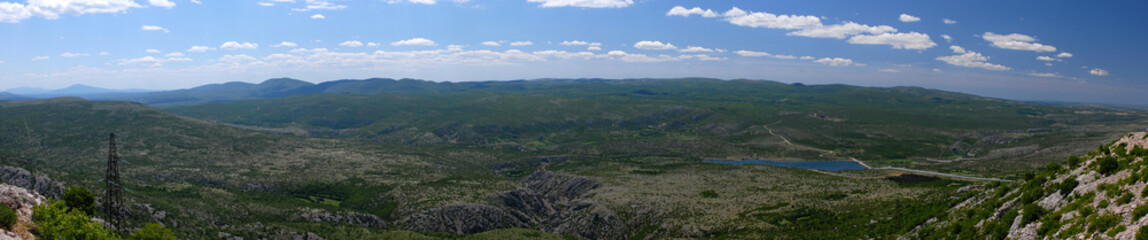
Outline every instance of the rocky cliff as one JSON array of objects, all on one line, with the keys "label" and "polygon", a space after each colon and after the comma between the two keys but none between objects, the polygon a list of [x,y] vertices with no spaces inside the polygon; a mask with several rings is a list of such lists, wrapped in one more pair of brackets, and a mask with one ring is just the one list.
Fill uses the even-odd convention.
[{"label": "rocky cliff", "polygon": [[13,231],[0,230],[0,239],[33,239],[32,234],[28,232],[29,227],[24,225],[31,222],[32,208],[37,205],[46,202],[46,198],[35,192],[24,188],[4,183],[6,184],[0,184],[0,203],[12,209],[17,213],[19,221],[12,229]]},{"label": "rocky cliff", "polygon": [[529,227],[560,234],[577,236],[586,239],[626,239],[630,232],[629,228],[614,212],[586,199],[593,195],[593,190],[601,186],[599,181],[582,177],[561,175],[545,171],[535,173],[522,181],[526,185],[517,189],[497,193],[490,196],[487,203],[472,203],[451,205],[427,210],[413,215],[401,221],[403,228],[407,230],[425,232],[439,232],[461,234],[477,233],[496,229]]},{"label": "rocky cliff", "polygon": [[1148,217],[1148,163],[1148,137],[1143,133],[1133,133],[1101,147],[1085,156],[1070,156],[1064,164],[1051,163],[1038,173],[1026,174],[1025,179],[1016,183],[986,185],[982,192],[955,206],[946,214],[933,219],[913,231],[908,237],[918,239],[1148,239]]}]

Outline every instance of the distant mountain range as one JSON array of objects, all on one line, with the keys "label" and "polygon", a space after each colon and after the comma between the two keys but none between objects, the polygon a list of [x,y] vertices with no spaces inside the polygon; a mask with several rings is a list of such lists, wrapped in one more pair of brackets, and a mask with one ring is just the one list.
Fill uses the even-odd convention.
[{"label": "distant mountain range", "polygon": [[[92,98],[109,97],[126,94],[134,94],[150,92],[154,92],[154,90],[134,89],[111,89],[89,86],[81,84],[76,84],[65,88],[53,90],[40,88],[25,87],[9,89],[5,92],[26,98],[42,98],[63,97],[67,96],[74,97]],[[0,100],[18,100],[16,99],[4,99],[4,96],[0,96]]]},{"label": "distant mountain range", "polygon": [[21,100],[30,99],[30,98],[16,94],[11,93],[7,92],[0,92],[0,100]]}]

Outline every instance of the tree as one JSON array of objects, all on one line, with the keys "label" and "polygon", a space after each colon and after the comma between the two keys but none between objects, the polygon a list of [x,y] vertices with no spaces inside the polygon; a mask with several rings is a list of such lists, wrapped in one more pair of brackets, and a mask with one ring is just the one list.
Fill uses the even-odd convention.
[{"label": "tree", "polygon": [[94,214],[95,204],[94,197],[94,193],[84,187],[78,186],[70,186],[64,192],[63,199],[69,209],[75,209],[91,216]]},{"label": "tree", "polygon": [[144,227],[131,234],[128,239],[133,240],[175,240],[177,239],[172,231],[168,229],[157,223],[147,223]]}]

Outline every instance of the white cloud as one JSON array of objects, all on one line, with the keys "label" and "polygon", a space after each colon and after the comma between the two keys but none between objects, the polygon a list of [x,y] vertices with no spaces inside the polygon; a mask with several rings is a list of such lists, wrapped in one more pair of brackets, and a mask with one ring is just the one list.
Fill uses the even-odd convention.
[{"label": "white cloud", "polygon": [[47,60],[51,58],[48,56],[36,56],[32,58],[31,57],[31,61],[36,61]]},{"label": "white cloud", "polygon": [[984,62],[990,59],[976,52],[966,50],[956,45],[950,47],[954,52],[961,55],[944,56],[936,58],[937,60],[945,62],[951,65],[974,68],[980,68],[997,71],[1001,71],[1010,70],[1010,68],[1001,65]]},{"label": "white cloud", "polygon": [[381,46],[377,43],[373,42],[368,42],[367,45],[369,47],[376,47]]},{"label": "white cloud", "polygon": [[814,61],[815,63],[819,63],[831,66],[847,66],[854,65],[853,61],[851,59],[839,58],[822,58]]},{"label": "white cloud", "polygon": [[273,47],[277,47],[275,48],[282,47],[295,47],[299,46],[297,44],[293,42],[283,41],[283,42],[270,46]]},{"label": "white cloud", "polygon": [[249,42],[239,43],[235,41],[228,41],[230,42],[226,42],[219,47],[220,49],[231,50],[237,50],[244,49],[253,50],[258,48],[258,44]]},{"label": "white cloud", "polygon": [[148,0],[149,4],[153,6],[168,8],[170,9],[176,5],[175,3],[168,0]]},{"label": "white cloud", "polygon": [[846,23],[824,26],[813,27],[788,33],[786,34],[789,35],[822,38],[833,38],[844,39],[845,37],[863,33],[878,34],[893,32],[897,32],[897,29],[890,26],[883,25],[877,26],[872,26],[850,22],[844,22]]},{"label": "white cloud", "polygon": [[815,59],[815,57],[809,56],[803,56],[798,59],[805,60],[811,60]]},{"label": "white cloud", "polygon": [[669,10],[666,14],[666,16],[677,16],[688,17],[691,15],[698,15],[709,18],[716,17],[719,15],[711,9],[706,9],[704,10],[699,7],[695,7],[690,9],[686,9],[685,7],[680,6],[676,6]]},{"label": "white cloud", "polygon": [[799,57],[792,55],[773,55],[772,57],[779,59],[783,59],[788,60],[796,59]]},{"label": "white cloud", "polygon": [[648,50],[669,50],[676,49],[676,47],[669,43],[663,43],[659,41],[640,41],[636,43],[635,42],[634,47],[636,48]]},{"label": "white cloud", "polygon": [[178,57],[158,58],[151,56],[146,56],[144,57],[128,59],[119,59],[119,65],[142,64],[146,64],[153,67],[157,67],[161,66],[166,62],[177,62],[192,61],[192,59],[183,57]]},{"label": "white cloud", "polygon": [[948,42],[951,43],[952,39],[952,37],[950,35],[944,34],[939,35]]},{"label": "white cloud", "polygon": [[905,23],[912,22],[917,22],[921,20],[921,18],[903,13],[899,16],[899,20],[902,22],[907,22]]},{"label": "white cloud", "polygon": [[900,70],[896,69],[886,68],[888,69],[881,69],[877,71],[892,73],[897,73],[901,72]]},{"label": "white cloud", "polygon": [[618,8],[627,7],[633,4],[633,0],[527,0],[527,2],[534,2],[543,3],[538,6],[546,8],[555,7],[572,7],[595,8]]},{"label": "white cloud", "polygon": [[702,47],[694,46],[688,46],[688,47],[684,49],[680,49],[679,52],[715,52],[715,50]]},{"label": "white cloud", "polygon": [[526,46],[533,45],[533,42],[529,41],[518,41],[514,42],[511,42],[510,45],[513,46]]},{"label": "white cloud", "polygon": [[264,7],[270,7],[275,5],[274,3],[266,2],[259,2],[256,4]]},{"label": "white cloud", "polygon": [[389,45],[396,46],[414,45],[421,46],[433,46],[437,44],[433,41],[428,39],[422,38],[414,38],[412,39],[404,40],[393,42]]},{"label": "white cloud", "polygon": [[205,52],[210,50],[214,50],[215,49],[207,46],[193,46],[186,50],[188,52]]},{"label": "white cloud", "polygon": [[145,7],[132,0],[31,0],[24,3],[0,2],[0,22],[15,23],[31,17],[41,17],[47,19],[57,19],[62,15],[79,15],[101,13],[123,13],[132,8],[138,8]]},{"label": "white cloud", "polygon": [[1041,52],[1052,52],[1057,51],[1055,47],[1038,43],[1035,43],[1036,39],[1027,35],[1015,33],[1004,35],[996,34],[991,32],[987,32],[982,35],[983,39],[992,43],[992,46],[1005,49],[1030,51]]},{"label": "white cloud", "polygon": [[447,46],[447,51],[450,52],[455,52],[464,50],[462,45],[453,45],[453,44]]},{"label": "white cloud", "polygon": [[744,57],[766,57],[771,56],[773,55],[766,52],[761,52],[744,50],[740,50],[735,52],[735,53]]},{"label": "white cloud", "polygon": [[110,54],[111,53],[104,51],[102,51],[98,53],[98,55],[105,56]]},{"label": "white cloud", "polygon": [[1051,63],[1045,63],[1044,65],[1050,67],[1054,65]]},{"label": "white cloud", "polygon": [[602,49],[601,47],[597,46],[591,46],[587,47],[587,50],[592,51],[601,51]]},{"label": "white cloud", "polygon": [[501,46],[501,44],[495,41],[486,41],[481,43],[483,45],[489,46],[493,46],[498,47],[496,46]]},{"label": "white cloud", "polygon": [[353,47],[360,47],[364,45],[361,41],[357,41],[357,40],[355,41],[346,41],[339,44],[340,46]]},{"label": "white cloud", "polygon": [[955,45],[951,45],[950,48],[954,53],[962,54],[967,53],[967,50],[962,47]]},{"label": "white cloud", "polygon": [[66,52],[60,54],[60,57],[69,58],[86,56],[90,56],[89,54],[85,53],[78,53]]},{"label": "white cloud", "polygon": [[160,26],[150,25],[143,25],[141,28],[141,30],[148,31],[162,31],[166,33],[170,32],[169,31],[169,30]]},{"label": "white cloud", "polygon": [[946,24],[952,25],[953,24],[957,24],[957,21],[955,20],[953,20],[946,18],[944,20],[943,18],[943,23]]},{"label": "white cloud", "polygon": [[1046,61],[1056,61],[1058,60],[1052,57],[1046,56],[1037,56],[1036,58],[1037,60]]},{"label": "white cloud", "polygon": [[146,49],[145,52],[155,54],[162,53],[162,51],[157,49]]},{"label": "white cloud", "polygon": [[339,10],[347,8],[345,5],[335,4],[330,2],[326,0],[306,0],[305,2],[306,4],[304,8],[296,8],[291,11],[301,11],[322,10]]},{"label": "white cloud", "polygon": [[198,0],[190,0],[190,2],[197,4],[202,4],[202,2]]},{"label": "white cloud", "polygon": [[163,55],[166,57],[184,57],[185,55],[183,53],[177,52],[174,52]]},{"label": "white cloud", "polygon": [[590,44],[588,42],[575,40],[573,41],[564,41],[559,45],[569,46],[573,46],[586,45]]},{"label": "white cloud", "polygon": [[309,17],[312,19],[326,19],[326,17],[324,15],[320,14],[315,14]]},{"label": "white cloud", "polygon": [[1027,74],[1031,76],[1044,77],[1058,78],[1062,77],[1058,74],[1056,73],[1043,73],[1035,72],[1031,72]]},{"label": "white cloud", "polygon": [[390,4],[405,3],[411,3],[422,4],[431,5],[436,4],[437,0],[390,0],[386,1]]},{"label": "white cloud", "polygon": [[1110,73],[1106,70],[1101,69],[1097,68],[1091,69],[1089,73],[1092,75],[1099,76],[1108,76],[1109,74]]},{"label": "white cloud", "polygon": [[809,29],[823,26],[819,17],[808,15],[804,16],[792,15],[777,15],[765,12],[747,12],[736,7],[724,13],[725,20],[735,25],[749,27],[760,28],[783,29]]},{"label": "white cloud", "polygon": [[933,42],[927,34],[913,32],[908,33],[883,33],[879,35],[858,35],[849,39],[848,42],[852,44],[881,44],[890,45],[896,49],[910,49],[921,50],[930,48],[937,45],[937,44]]},{"label": "white cloud", "polygon": [[1057,57],[1062,58],[1070,58],[1074,56],[1073,54],[1065,52],[1062,52],[1058,54]]}]

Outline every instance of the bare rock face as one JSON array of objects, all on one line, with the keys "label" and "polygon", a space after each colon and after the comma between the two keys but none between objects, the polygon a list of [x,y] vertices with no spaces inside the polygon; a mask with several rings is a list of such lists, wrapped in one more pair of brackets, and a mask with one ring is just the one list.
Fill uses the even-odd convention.
[{"label": "bare rock face", "polygon": [[551,172],[537,172],[523,180],[525,186],[517,189],[496,193],[489,197],[489,204],[458,204],[429,210],[413,215],[402,221],[405,230],[428,232],[440,232],[460,234],[477,233],[497,229],[521,227],[531,227],[554,233],[578,236],[585,239],[626,239],[630,233],[628,225],[612,211],[593,202],[584,199],[593,195],[593,190],[601,186],[601,182],[583,177],[559,175]]},{"label": "bare rock face", "polygon": [[526,227],[521,221],[499,208],[483,204],[457,204],[439,208],[431,209],[411,216],[405,222],[405,230],[424,232],[439,232],[461,234],[467,234],[478,233],[496,229]]},{"label": "bare rock face", "polygon": [[[12,185],[6,184],[0,184],[0,203],[14,210],[18,216],[19,222],[31,222],[32,208],[37,205],[46,202],[46,198],[35,192],[27,189]],[[1,230],[0,239],[25,239],[33,235],[27,232],[28,227],[15,227],[16,232],[9,232]]]},{"label": "bare rock face", "polygon": [[53,180],[45,175],[40,174],[34,175],[28,171],[22,168],[7,166],[2,166],[0,169],[0,181],[19,187],[35,191],[41,195],[61,199],[64,188],[64,184]]},{"label": "bare rock face", "polygon": [[305,211],[299,214],[297,217],[307,221],[327,223],[345,223],[359,225],[369,227],[377,227],[381,228],[386,226],[386,222],[375,215],[353,212],[333,213],[324,211],[322,210],[314,209],[309,211]]}]

